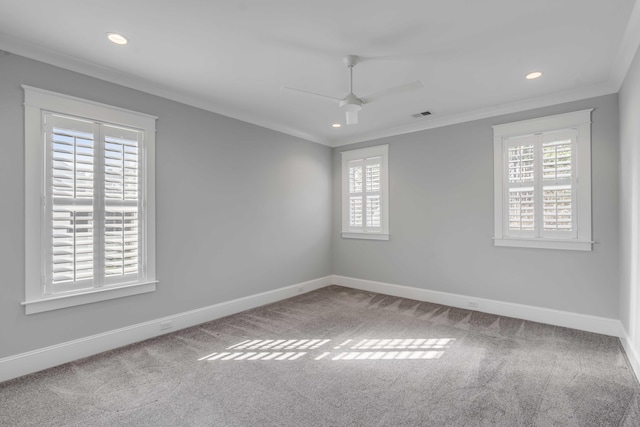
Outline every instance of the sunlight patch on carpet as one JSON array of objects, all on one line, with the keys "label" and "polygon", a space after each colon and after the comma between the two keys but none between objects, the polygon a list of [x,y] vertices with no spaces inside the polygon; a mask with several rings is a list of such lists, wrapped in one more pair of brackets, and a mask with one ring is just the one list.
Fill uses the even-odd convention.
[{"label": "sunlight patch on carpet", "polygon": [[330,339],[311,339],[245,340],[226,348],[225,351],[212,353],[198,359],[198,361],[238,361],[245,360],[254,361],[261,360],[290,361],[302,358],[307,354],[315,360],[320,360],[326,358],[334,361],[343,360],[422,360],[439,359],[455,340],[454,338],[386,338],[384,339],[362,339],[355,341],[349,338],[333,348],[333,350],[343,350],[334,352],[318,350],[323,346],[331,341]]}]

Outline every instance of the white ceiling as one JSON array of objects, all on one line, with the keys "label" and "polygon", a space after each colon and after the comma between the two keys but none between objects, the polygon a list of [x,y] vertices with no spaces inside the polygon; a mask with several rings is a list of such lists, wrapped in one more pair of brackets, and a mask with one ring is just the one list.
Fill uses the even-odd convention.
[{"label": "white ceiling", "polygon": [[[632,0],[353,0],[113,0],[105,1],[69,0],[0,0],[0,49],[23,55],[331,146],[339,145],[593,96],[617,92],[640,41],[640,7]],[[283,85],[342,98],[348,92],[347,72],[341,57],[351,53],[364,58],[354,69],[354,92],[360,96],[420,79],[423,89],[392,96],[364,106],[357,125],[345,126],[344,114],[334,103],[281,90]],[[104,34],[115,31],[127,36],[131,42],[123,47],[110,44]],[[523,78],[527,71],[543,70],[543,77],[532,82]],[[412,114],[427,110],[433,115],[414,119]],[[331,128],[331,123],[343,123],[342,129]]]}]

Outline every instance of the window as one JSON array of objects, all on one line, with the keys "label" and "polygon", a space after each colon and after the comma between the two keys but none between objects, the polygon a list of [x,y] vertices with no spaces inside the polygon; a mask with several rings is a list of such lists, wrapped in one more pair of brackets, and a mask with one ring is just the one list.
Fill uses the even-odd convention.
[{"label": "window", "polygon": [[494,126],[495,245],[524,247],[581,250],[592,250],[591,231],[590,124],[591,109],[571,113]]},{"label": "window", "polygon": [[389,240],[388,215],[388,145],[342,152],[342,238],[350,238]]},{"label": "window", "polygon": [[28,314],[143,293],[155,290],[155,202],[154,171],[155,117],[129,111],[30,87],[24,85],[25,95],[26,272],[25,309]]}]

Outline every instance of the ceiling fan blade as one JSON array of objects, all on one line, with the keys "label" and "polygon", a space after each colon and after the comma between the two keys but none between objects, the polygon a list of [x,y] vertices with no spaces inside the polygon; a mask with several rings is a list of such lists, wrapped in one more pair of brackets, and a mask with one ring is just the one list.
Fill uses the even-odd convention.
[{"label": "ceiling fan blade", "polygon": [[287,87],[284,86],[280,89],[294,92],[313,96],[327,100],[329,100],[335,102],[340,102],[342,99],[330,96],[304,90]]},{"label": "ceiling fan blade", "polygon": [[401,93],[405,92],[419,89],[423,87],[422,83],[419,81],[415,81],[413,82],[383,90],[364,97],[358,98],[365,104],[370,103],[384,97]]}]

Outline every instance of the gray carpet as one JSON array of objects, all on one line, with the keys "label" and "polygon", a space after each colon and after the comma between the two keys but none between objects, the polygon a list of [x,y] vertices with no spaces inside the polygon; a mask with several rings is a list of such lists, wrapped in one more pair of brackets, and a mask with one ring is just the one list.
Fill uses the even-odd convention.
[{"label": "gray carpet", "polygon": [[0,384],[0,426],[517,426],[640,426],[640,389],[617,338],[333,286],[314,292]]}]

